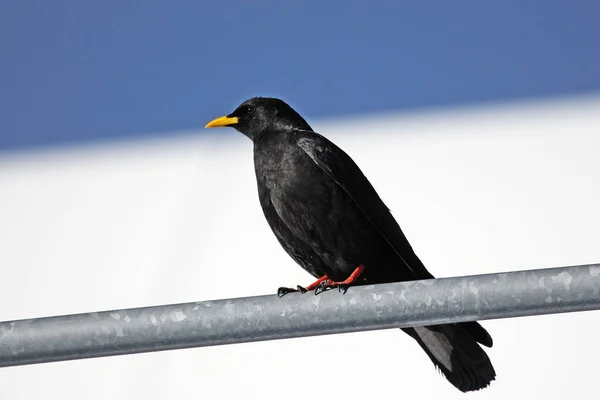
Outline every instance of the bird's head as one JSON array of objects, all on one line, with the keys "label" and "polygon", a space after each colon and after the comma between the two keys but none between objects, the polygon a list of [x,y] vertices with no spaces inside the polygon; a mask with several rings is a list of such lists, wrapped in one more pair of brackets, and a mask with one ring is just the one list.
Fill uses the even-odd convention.
[{"label": "bird's head", "polygon": [[253,140],[261,136],[266,133],[287,130],[307,130],[312,131],[312,129],[302,117],[286,103],[280,99],[272,98],[255,97],[244,102],[240,105],[230,114],[213,120],[206,125],[207,128],[226,126],[231,126]]}]

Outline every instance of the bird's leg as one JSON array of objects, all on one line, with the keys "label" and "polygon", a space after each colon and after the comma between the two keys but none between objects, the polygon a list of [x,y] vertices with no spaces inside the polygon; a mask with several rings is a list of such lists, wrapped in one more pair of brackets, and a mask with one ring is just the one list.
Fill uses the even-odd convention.
[{"label": "bird's leg", "polygon": [[326,275],[323,276],[311,284],[307,286],[305,287],[307,288],[303,288],[300,286],[298,286],[298,289],[303,293],[314,289],[319,286],[320,283],[326,280],[328,280],[328,276]]},{"label": "bird's leg", "polygon": [[361,264],[352,272],[348,278],[343,281],[339,282],[328,279],[323,280],[319,283],[315,290],[315,295],[334,287],[338,287],[340,291],[345,293],[350,285],[357,281],[366,267]]},{"label": "bird's leg", "polygon": [[280,287],[277,292],[278,297],[280,298],[284,296],[286,294],[293,292],[300,292],[303,294],[318,287],[323,281],[328,280],[328,276],[324,275],[316,281],[309,285],[305,287],[298,285],[296,289],[284,287]]}]

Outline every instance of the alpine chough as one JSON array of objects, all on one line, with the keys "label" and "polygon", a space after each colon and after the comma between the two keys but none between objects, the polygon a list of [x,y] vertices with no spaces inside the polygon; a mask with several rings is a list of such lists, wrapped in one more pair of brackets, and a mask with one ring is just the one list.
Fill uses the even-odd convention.
[{"label": "alpine chough", "polygon": [[[278,289],[278,296],[294,291],[306,292],[313,289],[316,294],[333,287],[345,288],[350,285],[360,285],[434,278],[416,255],[396,221],[373,187],[352,159],[342,150],[326,138],[315,132],[300,115],[281,99],[256,97],[244,102],[232,113],[209,122],[205,127],[231,126],[252,140],[254,149],[254,162],[259,198],[265,217],[282,247],[303,268],[318,280],[305,287]],[[464,392],[483,389],[495,378],[495,371],[487,355],[479,344],[492,347],[492,338],[484,328],[476,322],[405,328],[405,332],[417,341],[431,360],[454,386]]]}]

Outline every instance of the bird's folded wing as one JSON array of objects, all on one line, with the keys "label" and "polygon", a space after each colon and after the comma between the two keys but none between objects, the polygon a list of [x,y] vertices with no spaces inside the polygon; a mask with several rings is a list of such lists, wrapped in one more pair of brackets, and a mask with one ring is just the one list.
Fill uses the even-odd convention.
[{"label": "bird's folded wing", "polygon": [[416,279],[428,279],[433,277],[426,269],[416,255],[396,221],[371,184],[354,161],[341,149],[324,137],[315,132],[299,131],[297,143],[322,170],[345,191],[365,216],[376,228],[401,258],[408,269],[412,271]]}]

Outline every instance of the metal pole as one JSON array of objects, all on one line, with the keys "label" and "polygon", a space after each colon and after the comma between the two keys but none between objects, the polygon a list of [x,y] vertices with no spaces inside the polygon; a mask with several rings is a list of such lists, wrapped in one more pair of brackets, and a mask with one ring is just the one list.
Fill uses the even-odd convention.
[{"label": "metal pole", "polygon": [[316,296],[311,292],[304,294],[289,294],[280,300],[275,295],[200,302],[13,321],[0,323],[0,367],[66,360],[175,349],[392,328],[600,309],[600,264],[590,265],[385,284],[350,288],[345,294],[332,290]]}]

